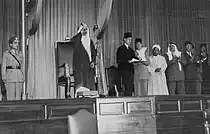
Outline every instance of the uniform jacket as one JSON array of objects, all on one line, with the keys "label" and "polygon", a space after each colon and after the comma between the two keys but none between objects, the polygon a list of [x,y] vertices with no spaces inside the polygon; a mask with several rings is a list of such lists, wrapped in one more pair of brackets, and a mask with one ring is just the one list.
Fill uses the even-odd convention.
[{"label": "uniform jacket", "polygon": [[[24,72],[23,57],[21,52],[20,52],[17,54],[16,54],[11,51],[6,51],[3,53],[2,66],[1,72],[2,74],[2,80],[6,82],[23,82],[24,80]],[[7,69],[8,65],[9,66],[15,67],[20,66],[21,69]],[[10,52],[19,60],[20,64],[17,61],[9,52]]]}]

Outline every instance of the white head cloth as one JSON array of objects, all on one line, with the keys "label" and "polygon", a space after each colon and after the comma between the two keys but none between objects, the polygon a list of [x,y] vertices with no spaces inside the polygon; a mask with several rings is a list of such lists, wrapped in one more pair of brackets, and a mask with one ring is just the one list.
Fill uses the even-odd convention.
[{"label": "white head cloth", "polygon": [[[169,44],[167,53],[166,53],[168,56],[169,60],[172,60],[173,59],[173,55],[177,57],[180,57],[181,56],[181,52],[179,51],[178,50],[176,45],[174,44]],[[175,52],[171,52],[170,49],[170,45],[174,46],[175,50]],[[182,69],[182,67],[180,62],[178,62],[180,72]]]},{"label": "white head cloth", "polygon": [[87,28],[87,34],[86,35],[82,35],[81,40],[82,43],[84,47],[88,54],[90,62],[92,61],[91,53],[91,49],[90,45],[91,41],[89,35],[89,29],[87,25],[83,23],[81,23],[81,25],[78,31],[78,33],[82,31],[83,28]]},{"label": "white head cloth", "polygon": [[158,48],[160,52],[161,48],[160,45],[156,44],[151,47],[153,48],[151,49]]}]

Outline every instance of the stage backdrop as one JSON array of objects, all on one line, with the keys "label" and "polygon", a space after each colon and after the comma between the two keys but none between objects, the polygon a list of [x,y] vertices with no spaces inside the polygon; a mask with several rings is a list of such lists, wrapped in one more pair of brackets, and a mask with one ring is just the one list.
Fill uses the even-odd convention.
[{"label": "stage backdrop", "polygon": [[[56,98],[56,80],[55,59],[55,53],[54,49],[55,41],[64,40],[67,35],[71,37],[76,34],[77,28],[81,22],[86,23],[91,29],[96,21],[95,16],[95,0],[43,0],[43,8],[40,22],[38,31],[35,35],[30,38],[29,49],[29,57],[28,84],[27,88],[30,95],[30,98],[35,99],[52,98]],[[91,36],[93,35],[92,30],[91,31]]]},{"label": "stage backdrop", "polygon": [[[196,44],[197,49],[201,42],[209,44],[210,40],[210,28],[209,24],[210,20],[210,2],[207,0],[113,0],[112,10],[109,23],[108,21],[108,28],[103,38],[102,44],[104,55],[105,67],[108,67],[112,65],[116,65],[116,50],[123,43],[122,41],[123,33],[129,31],[133,32],[133,42],[136,37],[142,38],[145,45],[151,48],[152,44],[160,44],[162,48],[162,54],[166,52],[166,45],[168,41],[174,41],[178,43],[181,50],[183,50],[183,45],[184,41],[189,40]],[[30,38],[29,57],[29,64],[30,62],[28,77],[29,75],[28,87],[31,98],[37,99],[44,98],[56,98],[55,65],[54,42],[58,40],[63,40],[67,35],[72,37],[75,33],[79,23],[82,22],[87,23],[91,28],[96,22],[96,0],[44,0],[40,23],[38,31],[35,36]],[[17,0],[0,0],[0,5],[1,9],[0,16],[0,43],[4,44],[3,48],[7,48],[7,41],[10,36],[17,34],[19,34],[19,5]],[[92,39],[94,35],[91,33]],[[30,16],[29,18],[28,17],[30,23]]]},{"label": "stage backdrop", "polygon": [[11,36],[19,36],[20,34],[21,27],[20,10],[20,0],[0,0],[0,47],[0,61],[2,60],[2,56],[3,52],[4,51],[8,49],[8,41]]},{"label": "stage backdrop", "polygon": [[183,45],[186,40],[192,41],[196,46],[197,52],[199,52],[199,45],[202,43],[207,43],[210,48],[210,28],[209,24],[210,20],[210,0],[114,0],[111,16],[108,26],[108,30],[103,41],[104,41],[104,52],[105,66],[108,67],[112,65],[116,65],[116,53],[117,47],[123,43],[123,32],[131,31],[133,35],[133,45],[135,38],[139,37],[143,39],[143,43],[149,48],[151,54],[151,45],[158,44],[161,46],[162,50],[161,49],[162,54],[166,52],[167,48],[167,42],[172,41],[177,42],[180,48],[183,52],[184,45]]}]

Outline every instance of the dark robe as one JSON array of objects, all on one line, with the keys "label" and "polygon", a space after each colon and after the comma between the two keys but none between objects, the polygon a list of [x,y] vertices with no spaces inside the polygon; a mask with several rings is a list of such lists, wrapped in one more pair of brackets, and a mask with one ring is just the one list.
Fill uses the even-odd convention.
[{"label": "dark robe", "polygon": [[82,37],[81,33],[78,34],[72,38],[72,41],[74,45],[73,58],[73,69],[75,81],[75,87],[76,89],[81,86],[88,88],[91,90],[96,90],[95,85],[94,73],[95,74],[94,68],[91,68],[90,65],[93,61],[95,64],[96,58],[96,50],[93,42],[91,39],[90,45],[91,49],[91,53],[92,61],[89,60],[89,58],[88,54],[83,45],[81,41],[81,37]]}]

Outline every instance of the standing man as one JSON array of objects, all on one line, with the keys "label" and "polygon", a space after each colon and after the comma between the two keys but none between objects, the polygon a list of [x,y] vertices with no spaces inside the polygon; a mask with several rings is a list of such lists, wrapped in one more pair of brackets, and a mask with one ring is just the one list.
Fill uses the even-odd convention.
[{"label": "standing man", "polygon": [[149,59],[150,63],[148,67],[148,69],[150,73],[151,76],[149,81],[148,88],[148,95],[168,95],[168,89],[166,81],[165,71],[167,67],[167,65],[166,61],[164,57],[160,55],[160,49],[161,49],[159,45],[153,45],[152,50],[152,54],[153,54]]},{"label": "standing man", "polygon": [[17,37],[13,37],[9,39],[9,50],[5,52],[4,51],[2,62],[2,79],[5,84],[6,88],[7,99],[10,100],[21,100],[21,96],[23,91],[24,75],[23,54],[19,51],[19,40]]},{"label": "standing man", "polygon": [[75,82],[75,88],[76,90],[81,87],[83,87],[87,88],[91,90],[96,90],[94,77],[95,71],[94,73],[96,58],[96,50],[93,41],[90,39],[89,34],[89,29],[87,25],[83,23],[82,22],[78,30],[78,34],[72,38],[72,41],[74,45],[73,58],[73,67]]},{"label": "standing man", "polygon": [[185,43],[185,52],[183,53],[185,60],[186,58],[186,63],[184,65],[185,79],[185,83],[186,93],[189,94],[201,94],[201,80],[199,80],[199,73],[197,67],[197,63],[196,56],[194,51],[194,47],[191,42],[187,41]]},{"label": "standing man", "polygon": [[165,56],[166,61],[168,66],[167,65],[166,74],[167,82],[170,95],[180,94],[184,94],[185,92],[184,80],[185,80],[183,67],[182,64],[186,62],[185,61],[184,58],[181,57],[181,53],[182,52],[178,51],[176,44],[172,42],[170,42],[168,46],[168,51]]},{"label": "standing man", "polygon": [[132,96],[132,94],[134,90],[134,69],[133,62],[135,62],[136,61],[135,56],[134,50],[130,47],[132,40],[132,34],[130,32],[126,32],[125,34],[124,32],[124,44],[117,49],[117,60],[118,68],[120,75],[122,79],[123,84],[125,88],[125,92],[124,95],[127,96]]}]

